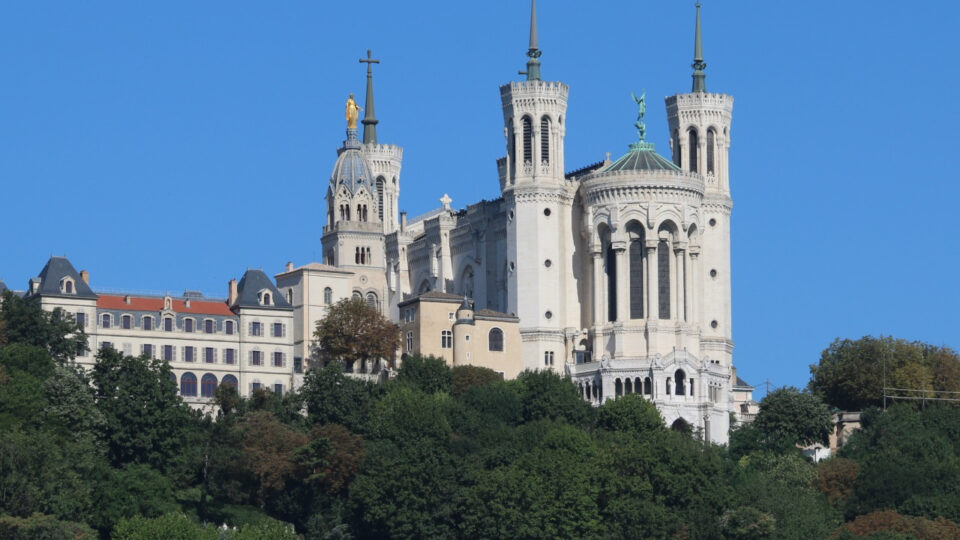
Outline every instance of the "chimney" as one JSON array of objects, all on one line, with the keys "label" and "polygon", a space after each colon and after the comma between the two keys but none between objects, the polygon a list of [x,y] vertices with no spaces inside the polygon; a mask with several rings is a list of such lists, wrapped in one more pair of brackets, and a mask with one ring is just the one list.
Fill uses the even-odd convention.
[{"label": "chimney", "polygon": [[291,262],[287,262],[286,265],[286,272],[292,272],[294,269],[294,264]]},{"label": "chimney", "polygon": [[81,270],[80,272],[80,276],[82,280],[85,284],[89,286],[89,272],[86,270]]},{"label": "chimney", "polygon": [[124,298],[124,303],[128,305],[130,305],[131,301],[131,297],[128,295],[127,294]]},{"label": "chimney", "polygon": [[400,214],[400,228],[401,232],[404,232],[406,228],[407,220],[407,215],[406,211],[401,211]]},{"label": "chimney", "polygon": [[238,283],[236,279],[231,279],[228,284],[228,297],[227,304],[232,307],[237,301],[238,297]]}]

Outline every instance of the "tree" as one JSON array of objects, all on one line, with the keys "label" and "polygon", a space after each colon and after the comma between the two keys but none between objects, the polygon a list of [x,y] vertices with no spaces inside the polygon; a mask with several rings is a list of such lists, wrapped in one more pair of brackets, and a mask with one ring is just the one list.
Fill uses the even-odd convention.
[{"label": "tree", "polygon": [[597,423],[600,428],[612,431],[619,431],[637,434],[665,428],[664,421],[657,408],[651,403],[638,394],[629,394],[613,400],[609,400],[598,409],[597,416]]},{"label": "tree", "polygon": [[347,488],[357,472],[365,456],[364,440],[361,436],[353,434],[345,427],[335,424],[329,424],[313,429],[310,442],[296,451],[296,460],[308,473],[307,482],[318,485],[325,493],[333,496],[345,494]]},{"label": "tree", "polygon": [[934,520],[926,519],[922,517],[904,516],[893,510],[882,510],[859,516],[850,522],[843,525],[838,532],[843,531],[851,533],[856,538],[873,538],[881,533],[887,533],[900,534],[907,538],[913,538],[917,540],[960,540],[960,526],[953,522],[940,517]]},{"label": "tree", "polygon": [[409,384],[427,393],[433,393],[437,392],[450,393],[453,380],[453,374],[451,369],[443,358],[439,358],[431,355],[426,356],[414,355],[404,359],[397,373],[397,382]]},{"label": "tree", "polygon": [[271,413],[264,411],[256,411],[245,415],[237,426],[242,436],[242,452],[241,465],[257,478],[257,501],[262,507],[273,494],[283,491],[289,481],[300,476],[302,471],[295,458],[297,450],[308,443],[307,436],[279,422]]},{"label": "tree", "polygon": [[217,540],[219,536],[216,526],[210,525],[200,525],[192,521],[185,515],[181,513],[172,513],[154,518],[144,518],[140,516],[120,521],[113,530],[112,535],[113,540],[153,540],[157,539],[174,540]]},{"label": "tree", "polygon": [[563,419],[568,422],[577,425],[587,425],[592,418],[594,412],[592,407],[580,397],[576,387],[570,380],[552,371],[527,371],[521,373],[513,383],[518,387],[523,409],[524,422],[541,419]]},{"label": "tree", "polygon": [[504,380],[503,375],[491,369],[483,367],[468,365],[461,365],[452,367],[453,378],[451,392],[454,397],[458,397],[463,395],[471,388],[493,384]]},{"label": "tree", "polygon": [[856,461],[841,457],[834,457],[819,464],[817,468],[818,478],[817,482],[819,490],[824,493],[830,503],[836,506],[842,505],[853,492],[860,467]]},{"label": "tree", "polygon": [[10,516],[0,516],[0,538],[7,540],[96,540],[97,534],[85,524],[58,520],[56,517],[37,513],[25,518],[21,518]]},{"label": "tree", "polygon": [[819,364],[810,366],[812,378],[808,387],[830,405],[845,410],[859,411],[871,406],[883,405],[884,377],[888,388],[908,389],[900,395],[919,397],[923,389],[960,392],[960,357],[953,349],[888,337],[876,338],[867,336],[857,340],[837,339],[822,353]]},{"label": "tree", "polygon": [[338,362],[349,368],[358,363],[373,359],[385,359],[391,364],[400,343],[399,330],[398,326],[390,321],[360,299],[344,299],[330,306],[326,317],[318,322],[314,336],[317,346],[315,357],[324,365],[333,362]]},{"label": "tree", "polygon": [[97,404],[106,421],[104,436],[108,444],[109,459],[116,467],[131,463],[145,463],[167,474],[190,457],[198,459],[201,446],[194,441],[199,435],[199,413],[189,408],[178,395],[171,369],[167,363],[158,359],[126,356],[111,349],[103,349],[98,355],[92,376],[96,390]]},{"label": "tree", "polygon": [[816,442],[827,443],[833,428],[833,424],[830,411],[819,397],[809,392],[804,392],[792,387],[784,387],[771,392],[761,401],[759,412],[753,424],[768,440],[777,440],[792,444],[808,445]]},{"label": "tree", "polygon": [[300,393],[308,412],[308,418],[314,425],[341,424],[355,432],[365,433],[377,397],[383,394],[384,386],[347,377],[340,363],[333,363],[325,367],[313,368],[307,372]]},{"label": "tree", "polygon": [[87,338],[72,316],[59,308],[49,312],[40,307],[39,298],[24,299],[8,291],[4,291],[0,303],[0,318],[3,322],[3,333],[5,341],[41,347],[47,350],[52,357],[61,362],[70,360],[87,350]]}]

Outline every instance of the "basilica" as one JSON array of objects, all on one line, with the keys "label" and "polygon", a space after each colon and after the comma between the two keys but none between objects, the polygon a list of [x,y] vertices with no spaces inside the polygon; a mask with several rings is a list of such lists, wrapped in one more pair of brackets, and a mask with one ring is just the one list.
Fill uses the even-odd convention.
[{"label": "basilica", "polygon": [[[451,364],[488,366],[510,379],[523,370],[552,370],[572,379],[583,399],[595,404],[635,392],[654,402],[670,426],[700,431],[706,440],[725,443],[732,417],[743,420],[753,411],[752,388],[737,377],[733,362],[731,307],[730,222],[732,204],[728,164],[733,97],[707,91],[697,4],[692,90],[665,98],[670,145],[662,155],[645,137],[646,96],[638,97],[637,137],[626,154],[568,172],[563,159],[569,87],[562,82],[542,80],[534,0],[524,78],[500,86],[505,154],[496,162],[500,197],[455,209],[446,195],[437,209],[413,218],[398,210],[404,149],[378,140],[371,53],[359,61],[366,63],[366,95],[362,108],[351,94],[345,106],[346,135],[324,187],[326,204],[322,241],[323,261],[297,266],[290,264],[271,281],[263,272],[248,272],[239,284],[232,279],[225,300],[168,297],[152,300],[124,295],[97,295],[68,261],[52,260],[26,293],[44,297],[46,306],[82,312],[98,347],[120,345],[172,361],[176,376],[193,378],[184,395],[196,394],[196,362],[211,364],[210,384],[229,380],[246,394],[262,385],[280,390],[297,386],[313,347],[312,332],[332,304],[342,298],[360,298],[400,325],[402,346],[397,360],[409,354],[435,354]],[[349,366],[358,376],[380,376],[387,365]],[[170,334],[153,334],[158,323]]]}]

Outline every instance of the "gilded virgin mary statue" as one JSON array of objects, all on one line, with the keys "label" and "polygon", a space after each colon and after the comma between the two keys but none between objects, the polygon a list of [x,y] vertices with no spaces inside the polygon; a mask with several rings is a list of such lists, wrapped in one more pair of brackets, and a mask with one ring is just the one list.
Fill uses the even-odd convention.
[{"label": "gilded virgin mary statue", "polygon": [[357,129],[357,122],[360,110],[363,110],[355,102],[352,92],[346,102],[345,113],[348,129]]}]

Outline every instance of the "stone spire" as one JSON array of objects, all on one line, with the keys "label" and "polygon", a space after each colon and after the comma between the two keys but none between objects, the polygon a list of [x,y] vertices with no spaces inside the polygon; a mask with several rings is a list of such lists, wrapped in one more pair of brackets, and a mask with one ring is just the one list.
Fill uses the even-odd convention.
[{"label": "stone spire", "polygon": [[697,2],[696,6],[697,12],[696,19],[695,42],[695,57],[691,67],[695,70],[692,76],[693,80],[692,93],[705,93],[706,91],[704,70],[707,66],[703,59],[702,49],[701,26],[701,22],[700,13],[701,3]]},{"label": "stone spire", "polygon": [[363,144],[377,144],[376,126],[379,121],[375,118],[372,70],[372,64],[377,64],[381,61],[372,58],[372,50],[367,50],[367,58],[361,58],[359,62],[367,64],[367,80],[365,104],[365,116],[361,122],[364,126],[363,133]]},{"label": "stone spire", "polygon": [[536,19],[536,1],[532,0],[531,9],[530,37],[527,55],[529,59],[527,63],[527,70],[518,73],[527,76],[527,81],[537,81],[541,80],[540,69],[540,63],[539,59],[542,53],[538,48],[537,24]]}]

